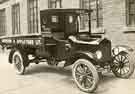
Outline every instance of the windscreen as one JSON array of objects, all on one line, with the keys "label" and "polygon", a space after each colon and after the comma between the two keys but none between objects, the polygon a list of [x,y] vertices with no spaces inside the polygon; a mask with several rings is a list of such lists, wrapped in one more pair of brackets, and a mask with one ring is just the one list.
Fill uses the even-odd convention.
[{"label": "windscreen", "polygon": [[89,17],[88,13],[83,13],[85,14],[80,14],[78,17],[79,28],[79,32],[89,32]]}]

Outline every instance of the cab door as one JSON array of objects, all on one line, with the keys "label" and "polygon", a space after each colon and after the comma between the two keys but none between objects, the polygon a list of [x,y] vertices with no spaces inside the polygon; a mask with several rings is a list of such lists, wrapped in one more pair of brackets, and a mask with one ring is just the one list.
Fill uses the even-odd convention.
[{"label": "cab door", "polygon": [[79,29],[77,17],[77,15],[69,15],[71,14],[65,16],[65,23],[64,21],[65,25],[65,37],[68,38],[68,36],[73,35],[77,33]]}]

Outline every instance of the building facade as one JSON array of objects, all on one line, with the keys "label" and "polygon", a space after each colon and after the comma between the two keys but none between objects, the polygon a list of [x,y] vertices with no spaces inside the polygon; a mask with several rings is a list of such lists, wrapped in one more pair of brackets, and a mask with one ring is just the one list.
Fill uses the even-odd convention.
[{"label": "building facade", "polygon": [[[135,0],[0,0],[0,31],[1,35],[4,35],[4,32],[6,32],[6,34],[25,34],[30,33],[28,34],[35,33],[39,33],[40,31],[40,17],[39,13],[41,9],[42,10],[50,8],[75,8],[92,9],[93,11],[91,14],[91,19],[92,25],[91,23],[92,28],[92,31],[97,32],[101,30],[105,30],[106,31],[106,35],[105,36],[112,40],[113,44],[129,44],[132,46],[134,46],[135,36]],[[85,25],[85,23],[81,23],[81,24],[82,29]],[[84,22],[88,19],[84,17],[82,20],[84,20]]]},{"label": "building facade", "polygon": [[[105,30],[106,31],[106,35],[105,36],[111,40],[112,40],[113,45],[124,44],[131,45],[131,47],[134,47],[135,35],[135,0],[48,0],[48,7],[46,8],[77,8],[92,9],[93,11],[91,14],[92,30],[97,32],[101,30]],[[82,22],[82,28],[84,24]],[[85,17],[84,20],[85,22]],[[44,2],[43,4],[45,4]],[[46,0],[43,0],[44,1]]]},{"label": "building facade", "polygon": [[106,30],[107,32],[107,36],[114,42],[112,43],[121,44],[132,45],[130,46],[134,47],[135,35],[135,31],[134,33],[135,29],[135,0],[103,0],[103,26]]}]

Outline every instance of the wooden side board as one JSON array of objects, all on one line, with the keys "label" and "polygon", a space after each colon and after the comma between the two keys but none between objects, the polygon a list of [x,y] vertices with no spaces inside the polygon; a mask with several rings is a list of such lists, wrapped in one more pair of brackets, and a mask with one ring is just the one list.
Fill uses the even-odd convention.
[{"label": "wooden side board", "polygon": [[23,47],[24,46],[26,47],[30,47],[34,48],[38,47],[42,45],[41,40],[42,42],[42,38],[41,35],[36,35],[32,34],[34,35],[29,35],[21,36],[23,35],[14,36],[10,37],[12,36],[8,37],[0,37],[0,45],[5,46],[3,45],[7,45],[11,47],[14,46],[22,46]]}]

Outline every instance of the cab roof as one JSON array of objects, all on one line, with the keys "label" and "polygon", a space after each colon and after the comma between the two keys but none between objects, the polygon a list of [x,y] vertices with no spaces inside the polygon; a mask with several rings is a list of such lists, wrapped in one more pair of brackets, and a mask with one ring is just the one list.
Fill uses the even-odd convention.
[{"label": "cab roof", "polygon": [[70,8],[66,9],[60,8],[58,9],[54,8],[56,9],[47,9],[40,11],[40,12],[44,14],[48,14],[61,13],[71,13],[75,14],[73,13],[77,14],[88,13],[92,11],[93,10],[85,9],[76,8],[68,9]]}]

